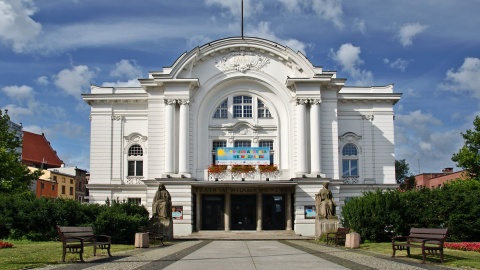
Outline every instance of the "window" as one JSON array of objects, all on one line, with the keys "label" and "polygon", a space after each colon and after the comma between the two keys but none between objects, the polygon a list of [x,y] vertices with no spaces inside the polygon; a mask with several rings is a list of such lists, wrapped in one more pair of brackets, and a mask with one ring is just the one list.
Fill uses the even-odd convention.
[{"label": "window", "polygon": [[271,114],[269,110],[261,100],[258,100],[257,104],[258,108],[258,118],[271,118]]},{"label": "window", "polygon": [[357,148],[354,144],[350,143],[348,143],[343,147],[342,152],[342,170],[343,168],[342,174],[344,177],[347,176],[357,176],[359,175],[358,168],[358,163]]},{"label": "window", "polygon": [[127,160],[128,158],[128,176],[143,176],[143,151],[142,147],[138,144],[135,144],[129,147]]},{"label": "window", "polygon": [[251,147],[251,141],[245,140],[239,140],[234,142],[234,147]]},{"label": "window", "polygon": [[73,196],[73,187],[71,187],[69,188],[70,194],[71,195]]},{"label": "window", "polygon": [[212,164],[215,164],[216,158],[216,149],[220,147],[226,147],[227,143],[225,140],[217,140],[212,142]]},{"label": "window", "polygon": [[213,118],[228,118],[228,99],[225,99],[217,108],[214,114]]},{"label": "window", "polygon": [[44,189],[45,186],[44,183],[41,183],[41,189]]},{"label": "window", "polygon": [[127,202],[133,204],[137,205],[141,205],[141,198],[128,198]]},{"label": "window", "polygon": [[233,97],[233,117],[236,118],[242,118],[252,117],[252,97],[248,96],[237,96]]},{"label": "window", "polygon": [[72,179],[70,179],[70,184],[73,184],[74,182],[74,180]]},{"label": "window", "polygon": [[57,182],[57,176],[53,176],[53,181],[56,182]]},{"label": "window", "polygon": [[270,149],[270,164],[273,165],[274,163],[274,155],[273,140],[261,140],[263,141],[259,141],[259,147],[269,147]]},{"label": "window", "polygon": [[55,191],[55,186],[53,184],[51,187],[52,191]]},{"label": "window", "polygon": [[66,188],[63,184],[62,186],[62,194],[65,194],[66,190]]}]

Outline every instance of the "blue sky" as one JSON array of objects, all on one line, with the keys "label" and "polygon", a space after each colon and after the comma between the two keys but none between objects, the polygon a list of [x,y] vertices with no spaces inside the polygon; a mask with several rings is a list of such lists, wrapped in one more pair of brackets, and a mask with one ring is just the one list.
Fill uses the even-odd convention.
[{"label": "blue sky", "polygon": [[[351,1],[329,0],[273,0],[257,1],[245,0],[244,35],[269,39],[303,52],[312,63],[327,70],[336,70],[338,77],[347,78],[347,85],[365,86],[394,84],[395,93],[403,93],[401,101],[395,105],[395,127],[396,159],[406,159],[413,174],[421,172],[438,172],[445,167],[456,167],[450,157],[464,144],[460,133],[472,127],[474,117],[480,114],[480,15],[480,0],[413,0],[391,1],[373,0]],[[241,35],[241,0],[193,0],[187,1],[153,0],[132,1],[96,0],[0,0],[0,109],[9,109],[9,114],[14,122],[23,124],[25,130],[36,133],[44,133],[66,165],[89,169],[89,139],[90,133],[89,108],[82,100],[80,94],[89,92],[90,84],[109,86],[139,85],[137,78],[146,78],[149,71],[159,70],[172,64],[182,53],[214,40]]]}]

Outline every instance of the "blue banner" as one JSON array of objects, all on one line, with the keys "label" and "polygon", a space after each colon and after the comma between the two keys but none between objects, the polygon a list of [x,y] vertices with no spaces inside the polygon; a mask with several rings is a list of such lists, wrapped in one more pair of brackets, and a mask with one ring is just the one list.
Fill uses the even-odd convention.
[{"label": "blue banner", "polygon": [[217,164],[229,165],[233,164],[242,165],[270,165],[270,147],[220,147],[215,150],[216,155],[216,159],[215,163]]}]

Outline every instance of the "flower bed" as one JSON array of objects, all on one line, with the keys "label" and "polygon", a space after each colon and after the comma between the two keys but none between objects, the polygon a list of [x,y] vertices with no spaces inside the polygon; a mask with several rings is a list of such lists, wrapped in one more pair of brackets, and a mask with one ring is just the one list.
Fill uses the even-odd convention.
[{"label": "flower bed", "polygon": [[226,171],[227,169],[227,165],[210,165],[208,168],[208,173],[211,174],[220,174]]},{"label": "flower bed", "polygon": [[232,165],[230,169],[231,173],[236,174],[244,173],[247,174],[255,172],[255,167],[252,165]]},{"label": "flower bed", "polygon": [[480,242],[470,242],[452,243],[448,243],[448,242],[444,244],[444,246],[445,248],[458,250],[469,251],[473,251],[480,252]]},{"label": "flower bed", "polygon": [[12,248],[13,246],[13,244],[6,242],[4,242],[0,240],[0,249],[5,248]]}]

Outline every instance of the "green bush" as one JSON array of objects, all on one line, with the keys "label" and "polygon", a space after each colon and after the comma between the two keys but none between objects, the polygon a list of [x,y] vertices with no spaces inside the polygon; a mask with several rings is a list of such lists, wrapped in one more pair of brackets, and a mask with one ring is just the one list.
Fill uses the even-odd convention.
[{"label": "green bush", "polygon": [[115,202],[110,206],[105,205],[101,206],[96,204],[82,204],[74,200],[57,198],[36,198],[34,194],[29,193],[14,195],[0,194],[0,239],[26,239],[34,241],[41,241],[56,240],[58,237],[56,229],[56,225],[68,226],[93,226],[96,233],[111,235],[113,243],[131,243],[135,232],[138,232],[139,226],[147,226],[149,213],[143,206],[134,205],[130,203],[121,203]]},{"label": "green bush", "polygon": [[343,225],[351,228],[361,234],[362,238],[374,241],[388,241],[393,235],[407,235],[411,227],[442,228],[449,227],[449,241],[480,241],[480,182],[472,180],[454,181],[436,189],[420,189],[403,192],[397,190],[365,192],[363,196],[351,199],[342,209]]}]

